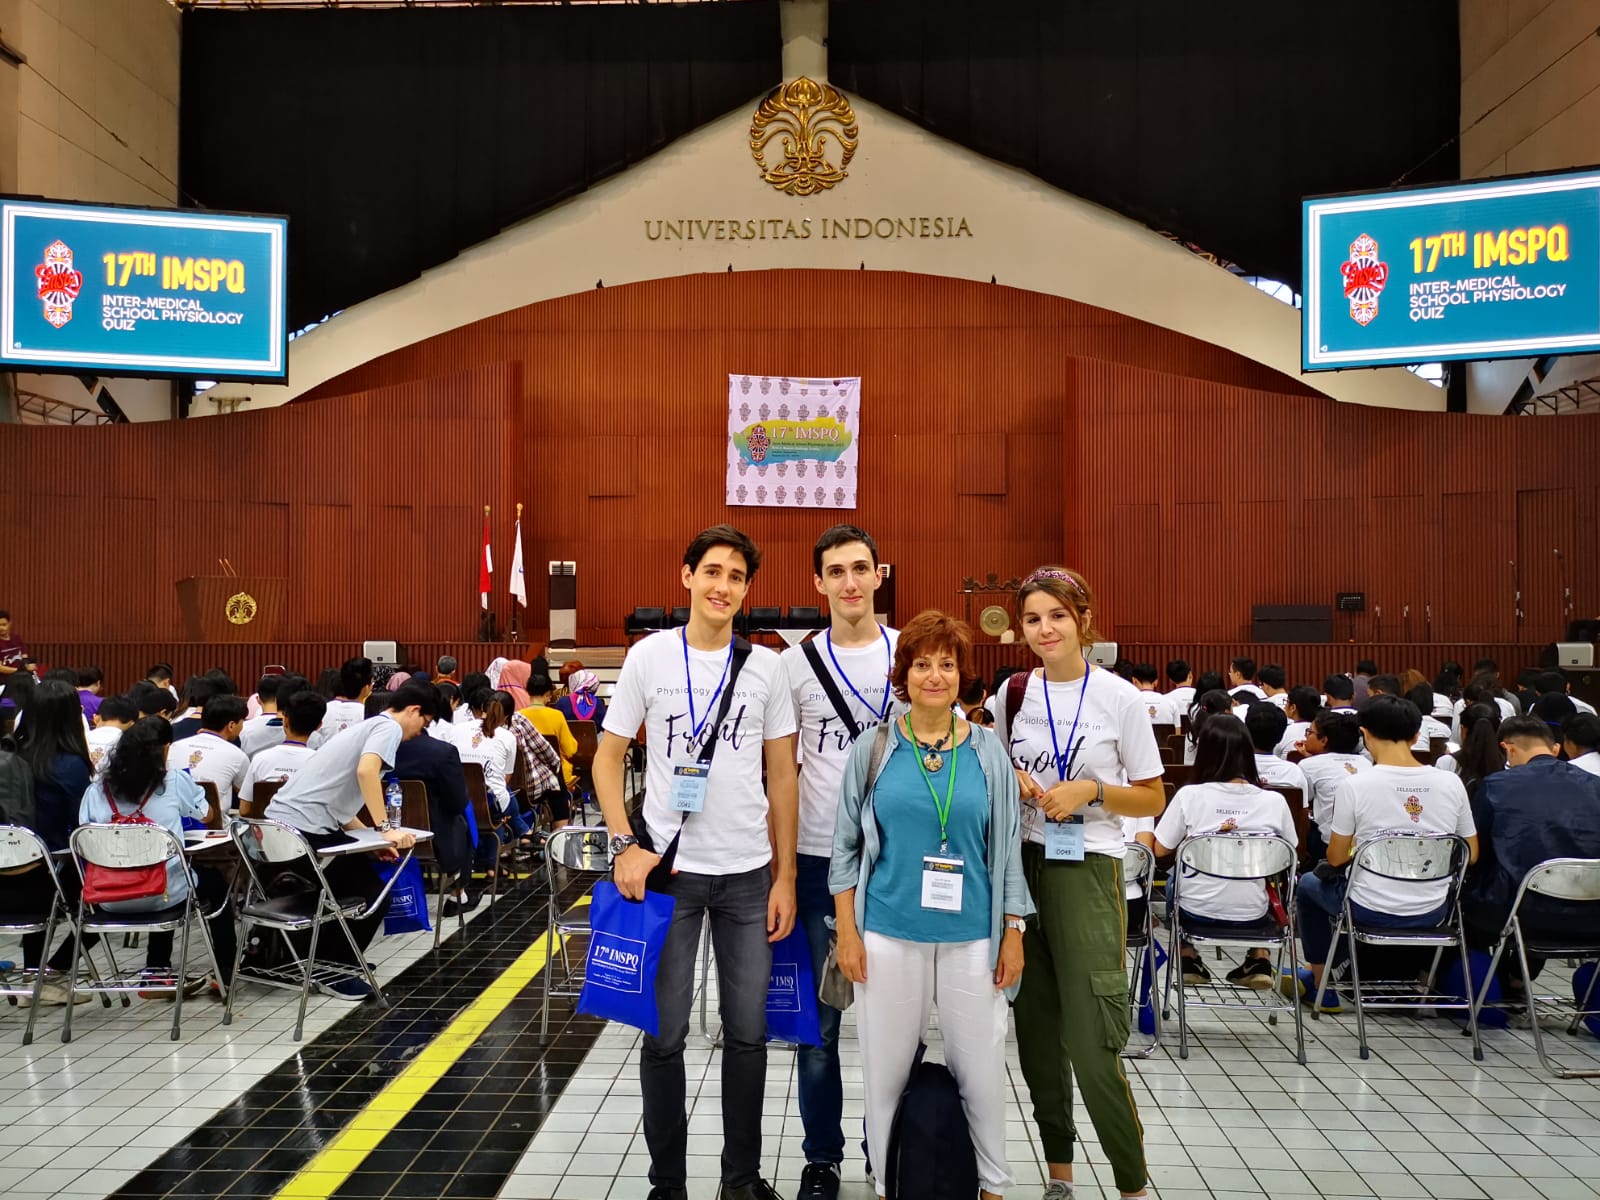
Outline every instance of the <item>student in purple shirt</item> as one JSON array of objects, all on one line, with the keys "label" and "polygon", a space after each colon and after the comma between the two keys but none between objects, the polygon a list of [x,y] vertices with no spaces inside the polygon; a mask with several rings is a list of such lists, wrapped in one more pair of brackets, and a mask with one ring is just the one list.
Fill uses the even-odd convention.
[{"label": "student in purple shirt", "polygon": [[101,694],[103,683],[103,673],[98,666],[87,666],[77,670],[77,688],[84,717],[92,722],[101,702]]},{"label": "student in purple shirt", "polygon": [[11,618],[9,611],[0,609],[0,682],[4,682],[6,678],[21,669],[27,654],[24,644],[14,636]]}]

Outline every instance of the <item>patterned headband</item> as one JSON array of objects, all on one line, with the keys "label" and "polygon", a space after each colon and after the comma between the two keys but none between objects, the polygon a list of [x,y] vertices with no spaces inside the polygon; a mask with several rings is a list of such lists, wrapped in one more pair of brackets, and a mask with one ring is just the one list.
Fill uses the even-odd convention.
[{"label": "patterned headband", "polygon": [[1046,568],[1037,570],[1028,576],[1023,582],[1023,586],[1027,586],[1036,582],[1047,579],[1063,582],[1082,599],[1086,599],[1082,588],[1075,578],[1065,571],[1055,569]]}]

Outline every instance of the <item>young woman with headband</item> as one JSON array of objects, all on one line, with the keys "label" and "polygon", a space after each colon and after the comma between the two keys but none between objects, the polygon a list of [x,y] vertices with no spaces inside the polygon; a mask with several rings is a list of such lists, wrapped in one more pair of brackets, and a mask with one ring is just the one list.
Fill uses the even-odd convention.
[{"label": "young woman with headband", "polygon": [[1130,1011],[1124,953],[1126,926],[1122,864],[1124,845],[1122,818],[1158,817],[1164,807],[1161,758],[1145,705],[1133,684],[1087,663],[1087,650],[1095,640],[1093,594],[1081,574],[1050,565],[1031,573],[1016,594],[1023,636],[1044,665],[1001,693],[997,725],[1017,772],[1023,799],[1023,867],[1039,913],[1023,938],[1027,970],[1014,1008],[1020,1055],[1050,1173],[1044,1200],[1071,1197],[1075,1134],[1072,1117],[1074,1075],[1122,1197],[1145,1197],[1147,1173],[1139,1116],[1119,1057],[1129,1035]]}]

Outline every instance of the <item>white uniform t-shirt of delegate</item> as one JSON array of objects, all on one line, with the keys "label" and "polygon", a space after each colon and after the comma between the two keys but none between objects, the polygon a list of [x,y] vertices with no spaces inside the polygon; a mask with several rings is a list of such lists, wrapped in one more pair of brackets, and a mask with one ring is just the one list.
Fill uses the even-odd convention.
[{"label": "white uniform t-shirt of delegate", "polygon": [[[1187,836],[1220,833],[1267,833],[1279,836],[1297,846],[1297,836],[1287,803],[1281,794],[1246,783],[1208,782],[1180,787],[1155,827],[1156,843],[1174,850]],[[1252,921],[1264,917],[1268,906],[1264,884],[1258,881],[1231,881],[1197,873],[1181,876],[1178,886],[1182,911],[1218,920]]]},{"label": "white uniform t-shirt of delegate", "polygon": [[1325,753],[1306,757],[1299,764],[1309,789],[1305,796],[1313,821],[1326,839],[1332,817],[1334,796],[1340,786],[1350,777],[1372,769],[1372,761],[1360,754]]},{"label": "white uniform t-shirt of delegate", "polygon": [[231,807],[234,795],[243,785],[251,761],[243,750],[213,732],[204,731],[196,735],[173,742],[169,748],[167,761],[169,769],[186,770],[197,783],[212,782],[216,788],[223,809]]},{"label": "white uniform t-shirt of delegate", "polygon": [[1308,788],[1306,778],[1300,766],[1270,754],[1256,753],[1255,760],[1258,775],[1263,786],[1286,786],[1300,789],[1304,802]]},{"label": "white uniform t-shirt of delegate", "polygon": [[474,717],[470,722],[450,725],[451,739],[463,762],[477,762],[482,768],[487,792],[499,811],[507,812],[511,804],[507,778],[514,772],[517,747],[516,740],[508,725],[499,726],[492,737],[484,735],[482,719]]},{"label": "white uniform t-shirt of delegate", "polygon": [[1287,759],[1287,755],[1292,752],[1303,739],[1311,723],[1306,721],[1294,721],[1289,723],[1283,736],[1278,743],[1274,750],[1274,755],[1280,758]]},{"label": "white uniform t-shirt of delegate", "polygon": [[315,734],[308,740],[308,744],[314,750],[344,730],[361,723],[365,718],[365,706],[361,701],[342,699],[334,699],[327,702],[323,723]]},{"label": "white uniform t-shirt of delegate", "polygon": [[1166,694],[1157,691],[1140,689],[1139,693],[1141,701],[1145,704],[1152,725],[1163,724],[1177,727],[1180,723],[1179,715]]},{"label": "white uniform t-shirt of delegate", "polygon": [[265,748],[251,758],[249,768],[240,792],[241,802],[254,803],[256,784],[264,782],[285,782],[313,757],[315,753],[306,744],[281,742]]},{"label": "white uniform t-shirt of delegate", "polygon": [[[1052,742],[1043,677],[1031,672],[1019,711],[1011,716],[1008,752],[1014,765],[1027,773],[1046,791],[1063,780],[1059,770],[1068,766],[1067,779],[1095,779],[1108,786],[1127,786],[1130,781],[1158,779],[1164,772],[1143,696],[1134,685],[1107,671],[1095,668],[1078,681],[1049,684],[1049,708],[1057,732]],[[1079,809],[1084,819],[1084,851],[1121,859],[1125,848],[1122,819],[1099,806]],[[1046,825],[1042,809],[1025,799],[1021,811],[1024,840],[1043,845]]]},{"label": "white uniform t-shirt of delegate", "polygon": [[90,729],[86,736],[92,772],[96,774],[103,770],[110,755],[121,737],[123,730],[113,725],[102,725]]},{"label": "white uniform t-shirt of delegate", "polygon": [[[779,656],[767,647],[754,646],[734,686],[726,720],[712,727],[720,701],[719,684],[731,670],[728,650],[689,651],[687,680],[681,630],[655,632],[634,645],[625,658],[605,720],[605,732],[630,740],[643,724],[646,731],[647,759],[644,817],[657,850],[664,850],[682,827],[675,869],[698,874],[729,875],[755,870],[771,861],[767,799],[762,787],[763,743],[796,733],[793,703]],[[682,814],[672,807],[673,765],[695,763],[707,738],[718,737],[701,814]],[[693,718],[687,688],[693,684]],[[697,736],[692,726],[704,722]]]},{"label": "white uniform t-shirt of delegate", "polygon": [[[1334,795],[1331,835],[1353,837],[1357,846],[1375,836],[1390,833],[1456,834],[1471,838],[1476,832],[1466,788],[1455,775],[1426,766],[1404,767],[1378,765],[1343,782]],[[1348,894],[1351,902],[1400,917],[1426,914],[1446,901],[1449,880],[1433,882],[1401,882],[1362,872],[1353,872]]]},{"label": "white uniform t-shirt of delegate", "polygon": [[[828,858],[832,856],[834,828],[844,769],[854,741],[815,674],[801,644],[784,649],[780,658],[795,706],[799,735],[799,824],[798,853]],[[897,707],[889,691],[889,676],[899,632],[891,629],[869,646],[844,648],[830,645],[826,633],[812,639],[826,671],[831,674],[840,695],[860,730],[871,730],[885,713],[893,713]]]},{"label": "white uniform t-shirt of delegate", "polygon": [[252,759],[263,750],[282,743],[286,734],[281,716],[277,712],[259,714],[245,722],[240,735],[240,744],[245,753]]}]

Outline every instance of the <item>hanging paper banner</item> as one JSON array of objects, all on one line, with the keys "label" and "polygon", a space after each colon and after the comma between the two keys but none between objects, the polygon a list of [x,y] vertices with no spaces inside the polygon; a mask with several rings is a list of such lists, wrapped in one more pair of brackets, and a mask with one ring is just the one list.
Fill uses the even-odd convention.
[{"label": "hanging paper banner", "polygon": [[728,505],[849,509],[856,508],[859,426],[860,378],[806,379],[730,374],[726,494]]}]

